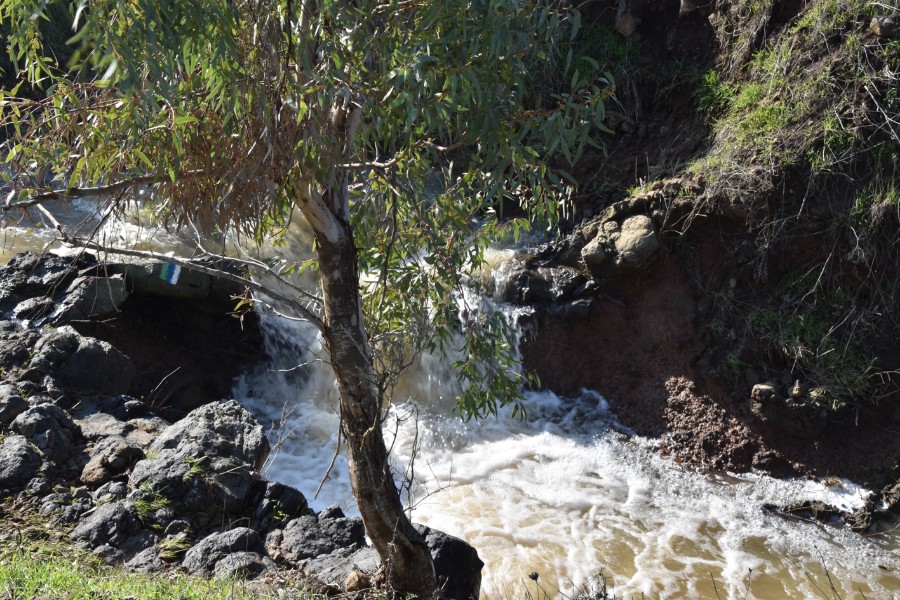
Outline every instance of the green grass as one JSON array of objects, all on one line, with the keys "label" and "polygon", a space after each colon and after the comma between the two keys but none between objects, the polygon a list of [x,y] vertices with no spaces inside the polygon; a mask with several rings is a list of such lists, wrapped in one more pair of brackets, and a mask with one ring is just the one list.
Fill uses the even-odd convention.
[{"label": "green grass", "polygon": [[139,488],[148,494],[148,497],[139,497],[134,499],[134,503],[135,509],[141,519],[145,519],[160,509],[171,508],[171,504],[169,500],[150,486],[149,482],[144,482]]},{"label": "green grass", "polygon": [[203,462],[207,460],[207,457],[186,457],[185,461],[189,466],[189,468],[182,477],[183,481],[187,483],[196,478],[203,476],[209,469],[208,465]]},{"label": "green grass", "polygon": [[584,57],[590,57],[606,68],[615,67],[633,63],[640,54],[641,46],[640,42],[624,38],[611,28],[595,26],[591,27],[584,27],[576,40],[573,50],[573,61],[577,63]]},{"label": "green grass", "polygon": [[718,116],[728,107],[732,100],[734,93],[730,86],[722,80],[716,70],[712,69],[703,73],[694,73],[697,81],[694,97],[699,110],[713,117]]},{"label": "green grass", "polygon": [[185,533],[178,536],[168,537],[160,541],[157,547],[161,559],[167,562],[171,562],[176,560],[180,560],[184,555],[192,546],[192,540]]},{"label": "green grass", "polygon": [[868,394],[872,388],[873,356],[865,350],[864,342],[869,332],[869,320],[861,304],[853,294],[835,283],[817,277],[819,273],[807,273],[797,277],[787,278],[774,296],[781,303],[767,307],[758,307],[749,314],[747,322],[748,332],[759,344],[769,347],[771,357],[781,362],[794,374],[813,386],[809,396],[818,403],[835,408],[846,402],[854,403],[865,402]]},{"label": "green grass", "polygon": [[33,543],[24,546],[7,547],[0,554],[0,598],[13,600],[37,598],[48,598],[74,600],[121,599],[147,600],[152,599],[214,600],[221,599],[249,600],[263,597],[249,588],[246,583],[234,580],[221,580],[192,577],[182,573],[168,573],[158,576],[141,575],[106,566],[90,554],[62,546]]},{"label": "green grass", "polygon": [[896,209],[900,204],[900,185],[891,180],[878,179],[862,190],[856,197],[851,213],[856,227],[863,229],[867,229],[873,226],[874,222],[872,212],[880,209],[889,208]]}]

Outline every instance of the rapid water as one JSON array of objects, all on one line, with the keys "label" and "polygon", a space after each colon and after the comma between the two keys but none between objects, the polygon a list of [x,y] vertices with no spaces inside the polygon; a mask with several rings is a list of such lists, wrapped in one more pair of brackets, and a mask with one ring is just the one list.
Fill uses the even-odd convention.
[{"label": "rapid water", "polygon": [[[484,421],[465,423],[452,414],[455,392],[448,363],[427,354],[412,368],[400,386],[386,424],[387,442],[393,446],[393,461],[413,519],[468,540],[485,562],[482,596],[490,599],[521,598],[527,592],[539,599],[588,590],[601,572],[618,598],[900,598],[900,532],[866,538],[826,525],[785,520],[760,508],[816,498],[851,509],[862,504],[868,492],[848,482],[782,481],[759,475],[710,475],[688,471],[655,453],[652,441],[632,435],[619,425],[600,393],[585,390],[578,398],[562,398],[548,392],[526,394],[527,420],[513,419],[507,410]],[[269,314],[260,315],[271,363],[241,377],[233,393],[268,426],[274,448],[265,475],[303,490],[315,509],[338,503],[350,514],[355,512],[343,449],[337,455],[337,392],[320,340],[310,326]],[[104,226],[100,235],[136,248],[190,253],[190,247],[168,233],[121,221]],[[5,223],[1,239],[5,261],[15,251],[53,248],[53,234],[35,228],[36,222]],[[53,211],[65,227],[94,227],[97,221],[88,204]],[[496,253],[499,271],[513,252]]]},{"label": "rapid water", "polygon": [[[508,411],[483,421],[466,423],[452,415],[453,389],[447,364],[434,356],[424,356],[405,379],[402,397],[396,397],[385,426],[399,481],[409,480],[401,486],[413,519],[468,540],[485,560],[483,596],[488,598],[543,597],[589,587],[601,570],[618,598],[835,598],[900,598],[900,535],[865,538],[840,528],[787,520],[764,511],[761,506],[818,498],[850,509],[861,505],[868,492],[848,482],[782,481],[759,475],[709,475],[688,471],[654,452],[652,441],[633,436],[617,423],[605,400],[597,392],[585,391],[579,398],[561,398],[548,391],[526,394],[527,420],[512,418]],[[307,326],[264,315],[263,324],[275,366],[242,377],[234,394],[266,422],[282,424],[271,433],[277,448],[265,475],[303,490],[315,509],[338,503],[349,513],[355,512],[343,452],[339,453],[317,499],[312,499],[336,452],[337,394],[318,338]]]}]

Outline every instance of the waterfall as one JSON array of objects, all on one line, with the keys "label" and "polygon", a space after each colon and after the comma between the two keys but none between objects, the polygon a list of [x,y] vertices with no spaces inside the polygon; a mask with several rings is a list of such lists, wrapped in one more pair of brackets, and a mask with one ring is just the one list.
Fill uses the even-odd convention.
[{"label": "waterfall", "polygon": [[[831,596],[832,585],[840,596],[888,597],[900,589],[899,535],[867,539],[844,529],[786,520],[761,509],[764,504],[783,505],[816,498],[851,510],[862,505],[869,492],[847,481],[777,480],[761,474],[713,475],[688,471],[654,452],[653,441],[634,436],[619,424],[601,394],[586,389],[576,398],[562,398],[549,391],[525,393],[526,420],[515,418],[504,408],[497,417],[466,423],[452,413],[454,387],[448,361],[425,354],[407,374],[385,422],[385,433],[404,498],[415,520],[463,538],[476,547],[485,563],[483,596],[493,598],[521,597],[524,591],[553,596],[587,584],[602,570],[618,597],[762,598]],[[301,489],[317,510],[334,503],[355,514],[344,452],[335,455],[337,440],[337,393],[320,338],[311,327],[263,313],[262,322],[272,363],[240,378],[234,395],[272,427],[272,440],[276,450],[265,475]]]},{"label": "waterfall", "polygon": [[[571,399],[546,391],[525,393],[526,420],[515,418],[504,408],[496,417],[465,423],[452,413],[455,389],[448,360],[426,353],[406,375],[384,426],[399,482],[413,465],[412,480],[402,488],[413,519],[463,538],[476,547],[485,563],[482,596],[497,599],[521,597],[525,590],[537,596],[571,593],[575,586],[584,586],[602,569],[617,597],[680,598],[827,598],[838,597],[896,598],[900,591],[900,532],[864,538],[845,529],[782,519],[761,509],[764,504],[785,505],[815,498],[850,510],[862,505],[869,492],[848,481],[777,480],[761,474],[705,474],[687,470],[655,452],[654,442],[634,435],[621,426],[600,393],[588,390]],[[268,426],[274,449],[265,476],[301,489],[317,510],[335,503],[355,514],[344,451],[336,453],[338,424],[336,387],[320,337],[312,327],[262,310],[260,316],[270,361],[239,379],[233,394]],[[45,249],[52,236],[29,230],[31,223],[4,229],[6,250]],[[108,234],[163,251],[177,247],[178,240],[160,231],[132,232],[121,223]],[[516,252],[508,250],[492,254],[488,263],[501,275]],[[85,205],[63,215],[74,223],[91,216]],[[310,248],[302,233],[293,232],[288,248]]]}]

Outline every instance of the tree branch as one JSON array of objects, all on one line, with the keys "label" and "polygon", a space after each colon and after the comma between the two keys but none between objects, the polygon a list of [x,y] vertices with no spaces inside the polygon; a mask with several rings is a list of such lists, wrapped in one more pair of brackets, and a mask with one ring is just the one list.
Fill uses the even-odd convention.
[{"label": "tree branch", "polygon": [[164,179],[160,176],[143,176],[103,186],[80,188],[71,188],[64,190],[53,190],[37,193],[22,201],[13,203],[7,203],[1,207],[4,211],[35,206],[47,201],[65,199],[81,198],[91,196],[105,196],[121,192],[136,186],[157,183]]},{"label": "tree branch", "polygon": [[[8,202],[0,206],[4,212],[16,209],[23,209],[38,205],[44,202],[55,200],[82,198],[92,196],[109,196],[126,191],[131,188],[143,185],[149,185],[165,181],[169,176],[153,175],[148,175],[125,180],[103,186],[89,187],[76,187],[63,190],[51,190],[38,193],[31,196],[26,200],[18,202]],[[196,177],[202,174],[202,171],[190,171],[180,175],[182,177]]]},{"label": "tree branch", "polygon": [[316,327],[320,332],[324,332],[324,325],[323,320],[299,302],[258,283],[236,274],[197,263],[191,260],[150,251],[144,251],[104,246],[90,240],[77,238],[62,234],[60,240],[69,246],[85,248],[107,253],[172,263],[186,269],[234,282],[243,285],[252,290],[268,296],[288,306],[293,310],[304,320]]},{"label": "tree branch", "polygon": [[278,272],[262,261],[251,258],[245,258],[226,256],[217,254],[208,250],[203,246],[199,232],[194,226],[192,221],[189,220],[190,225],[194,228],[196,246],[204,256],[217,260],[237,263],[249,268],[259,269],[265,274],[274,278],[278,283],[294,292],[306,298],[320,307],[322,306],[322,299],[286,279]]},{"label": "tree branch", "polygon": [[323,199],[320,193],[313,189],[313,184],[306,181],[298,181],[293,184],[294,200],[295,206],[301,211],[317,236],[321,236],[323,241],[336,245],[344,235],[344,231],[335,214],[331,212],[327,204]]}]

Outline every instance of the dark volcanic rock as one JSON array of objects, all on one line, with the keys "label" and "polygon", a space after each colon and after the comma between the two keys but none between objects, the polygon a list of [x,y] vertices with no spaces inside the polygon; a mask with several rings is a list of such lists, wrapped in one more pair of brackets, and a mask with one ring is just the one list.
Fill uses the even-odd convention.
[{"label": "dark volcanic rock", "polygon": [[8,425],[20,414],[26,410],[29,406],[28,402],[23,399],[15,385],[8,384],[0,384],[0,425]]},{"label": "dark volcanic rock", "polygon": [[12,313],[15,318],[21,320],[34,320],[39,319],[48,315],[52,312],[55,306],[55,302],[49,297],[39,297],[29,298],[19,303],[12,309]]},{"label": "dark volcanic rock", "polygon": [[344,586],[352,573],[372,574],[376,573],[380,567],[380,559],[374,547],[366,547],[357,550],[347,549],[339,549],[329,554],[316,557],[306,560],[304,564],[304,570],[312,577],[324,583],[340,587]]},{"label": "dark volcanic rock", "polygon": [[[16,375],[24,383],[41,385],[46,376],[52,376],[62,395],[48,390],[52,397],[74,403],[80,395],[131,393],[144,399],[171,420],[176,420],[199,406],[228,396],[235,376],[244,368],[259,361],[264,357],[257,318],[252,312],[233,319],[234,297],[243,291],[240,285],[229,280],[182,269],[177,281],[161,275],[172,266],[149,261],[98,264],[94,256],[62,257],[51,254],[24,253],[14,257],[6,267],[0,267],[0,319],[0,361],[0,366],[8,372],[27,365],[27,371]],[[74,329],[61,328],[57,333],[35,330],[51,318],[58,324],[69,323]],[[128,419],[147,409],[134,404],[114,416]],[[224,263],[207,265],[223,271],[234,271],[234,267]],[[79,340],[72,335],[75,329],[87,340]],[[42,338],[41,348],[35,348],[36,340]]]},{"label": "dark volcanic rock", "polygon": [[70,534],[71,538],[92,548],[105,544],[118,546],[132,537],[137,530],[138,521],[136,511],[132,505],[125,503],[110,503],[101,505],[92,513],[83,520],[79,524]]},{"label": "dark volcanic rock", "polygon": [[79,270],[97,262],[90,254],[83,254],[75,258],[29,252],[24,252],[14,256],[5,267],[0,268],[0,298],[0,310],[8,310],[24,299],[43,296],[52,296],[64,289],[76,276]]},{"label": "dark volcanic rock", "polygon": [[224,532],[211,534],[187,551],[182,564],[190,573],[205,572],[210,572],[214,570],[218,562],[228,555],[237,552],[246,552],[260,549],[260,540],[256,531],[245,527],[240,527]]},{"label": "dark volcanic rock", "polygon": [[30,362],[27,374],[30,379],[35,380],[36,373],[43,375],[52,375],[68,393],[100,394],[119,394],[127,391],[130,387],[135,371],[131,360],[108,343],[92,338],[82,336],[70,326],[64,326],[47,333],[39,340],[35,348],[35,354]]},{"label": "dark volcanic rock", "polygon": [[479,556],[476,549],[461,539],[421,525],[415,526],[424,537],[432,555],[441,598],[449,600],[464,600],[477,599],[480,593],[481,579],[481,571],[484,565]]},{"label": "dark volcanic rock", "polygon": [[54,462],[63,463],[72,457],[73,445],[81,438],[80,430],[65,410],[53,404],[40,404],[21,413],[10,425],[13,430],[27,438],[45,453]]},{"label": "dark volcanic rock", "polygon": [[98,317],[103,317],[118,311],[129,295],[124,277],[117,275],[110,277],[79,277],[69,286],[64,299],[57,310],[53,320],[57,323],[61,323]]},{"label": "dark volcanic rock", "polygon": [[12,370],[23,365],[32,356],[34,347],[41,336],[39,332],[32,329],[28,329],[20,331],[10,331],[0,334],[0,366],[8,371]]},{"label": "dark volcanic rock", "polygon": [[135,572],[149,574],[159,572],[165,570],[168,566],[165,562],[160,559],[158,549],[154,546],[145,549],[139,552],[126,562],[126,567]]},{"label": "dark volcanic rock", "polygon": [[275,525],[282,526],[290,519],[313,514],[309,508],[305,496],[298,490],[277,482],[264,482],[264,488],[261,499],[258,504],[255,516],[262,524],[274,523]]},{"label": "dark volcanic rock", "polygon": [[124,500],[127,495],[127,485],[123,482],[115,481],[111,481],[99,487],[94,493],[97,503],[105,503],[115,501]]},{"label": "dark volcanic rock", "polygon": [[77,423],[83,435],[87,440],[94,441],[112,436],[125,437],[136,428],[134,425],[120,420],[113,416],[105,413],[95,413],[83,419],[79,419]]},{"label": "dark volcanic rock", "polygon": [[789,433],[810,437],[821,435],[837,424],[842,423],[851,413],[850,407],[847,403],[831,399],[824,393],[818,397],[814,394],[815,390],[809,394],[799,397],[779,393],[776,386],[769,383],[754,385],[751,391],[750,406],[752,414],[765,423]]},{"label": "dark volcanic rock", "polygon": [[191,449],[199,456],[228,456],[257,469],[261,468],[269,453],[269,445],[263,429],[253,416],[234,400],[230,400],[207,405],[197,409],[183,419],[166,429],[151,446],[151,450],[155,451]]},{"label": "dark volcanic rock", "polygon": [[96,487],[123,473],[129,467],[145,456],[142,448],[128,442],[125,438],[117,436],[109,436],[97,443],[91,451],[91,458],[82,470],[80,479],[85,485]]},{"label": "dark volcanic rock", "polygon": [[26,437],[19,435],[10,435],[5,438],[0,446],[0,490],[21,488],[34,476],[41,466],[43,459],[42,453],[32,445]]},{"label": "dark volcanic rock", "polygon": [[276,567],[275,563],[270,559],[255,552],[236,552],[225,556],[215,563],[213,573],[216,577],[223,578],[233,578],[252,579],[267,571],[274,571]]},{"label": "dark volcanic rock", "polygon": [[290,521],[284,529],[278,529],[270,532],[266,539],[266,547],[270,556],[274,558],[283,558],[295,563],[311,558],[332,553],[339,549],[355,550],[365,546],[365,533],[361,518],[324,518],[313,516],[304,516]]},{"label": "dark volcanic rock", "polygon": [[[333,510],[315,518],[302,493],[286,485],[261,481],[259,474],[270,449],[262,426],[235,401],[207,401],[229,391],[238,365],[258,360],[259,353],[231,331],[218,335],[223,329],[240,329],[241,323],[219,311],[232,306],[231,294],[239,290],[210,278],[182,274],[177,291],[158,277],[159,264],[117,274],[50,256],[27,255],[0,272],[0,309],[24,319],[43,315],[72,323],[51,329],[47,321],[0,321],[0,365],[8,374],[8,383],[0,383],[0,425],[13,431],[0,441],[0,492],[31,486],[26,496],[39,504],[40,515],[71,528],[70,539],[109,562],[126,562],[131,570],[152,573],[183,556],[185,568],[226,577],[252,577],[276,567],[263,550],[259,533],[246,527],[207,535],[224,522],[249,522],[265,531],[275,525],[287,525],[286,548],[295,555],[328,552],[347,556],[365,545],[362,523]],[[162,407],[178,418],[191,403],[205,403],[171,425],[153,413]],[[313,527],[306,532],[289,521],[308,517]],[[91,331],[112,332],[116,343],[91,335]],[[209,363],[191,372],[196,356]],[[204,539],[188,551],[188,540]],[[133,350],[142,358],[140,363],[129,358]],[[202,386],[207,379],[218,381],[215,387]],[[189,374],[179,379],[184,364]],[[160,542],[162,534],[175,542]],[[118,342],[128,345],[127,356]],[[163,370],[146,369],[149,363]]]},{"label": "dark volcanic rock", "polygon": [[248,501],[253,483],[268,454],[269,446],[261,425],[234,400],[206,405],[197,409],[180,421],[166,429],[151,445],[150,450],[156,458],[139,461],[130,475],[130,484],[134,489],[146,485],[169,498],[173,505],[184,510],[203,511],[217,506],[229,512],[242,510]]}]

